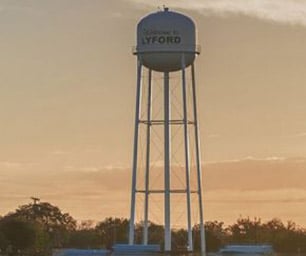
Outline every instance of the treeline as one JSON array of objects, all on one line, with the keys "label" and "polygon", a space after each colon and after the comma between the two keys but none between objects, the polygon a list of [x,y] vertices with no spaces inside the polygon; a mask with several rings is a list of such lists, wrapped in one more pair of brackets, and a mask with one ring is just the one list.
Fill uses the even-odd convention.
[{"label": "treeline", "polygon": [[[128,219],[118,218],[107,218],[96,224],[92,221],[84,221],[79,223],[71,216],[67,213],[64,213],[57,207],[45,202],[33,201],[35,202],[21,206],[14,212],[8,214],[0,218],[0,249],[3,255],[29,255],[44,256],[51,255],[53,248],[79,248],[83,249],[94,248],[103,248],[110,249],[114,243],[128,243]],[[306,230],[298,226],[293,222],[289,221],[284,224],[280,219],[273,219],[264,223],[258,218],[239,218],[233,225],[225,226],[223,222],[215,221],[209,221],[205,223],[206,238],[207,250],[212,252],[217,250],[225,244],[271,244],[277,252],[293,253],[298,252],[306,252]],[[163,226],[153,223],[149,223],[149,243],[159,244],[163,246],[164,231]],[[182,250],[186,249],[187,237],[187,232],[183,229],[172,230],[173,249]],[[199,226],[195,225],[193,228],[195,250],[200,250],[200,233]],[[143,223],[137,223],[135,231],[135,238],[137,243],[142,243]]]}]

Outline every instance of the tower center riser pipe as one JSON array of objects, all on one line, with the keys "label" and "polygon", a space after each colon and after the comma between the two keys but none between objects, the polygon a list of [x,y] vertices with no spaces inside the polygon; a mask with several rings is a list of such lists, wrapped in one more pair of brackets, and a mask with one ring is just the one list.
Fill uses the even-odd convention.
[{"label": "tower center riser pipe", "polygon": [[169,72],[164,72],[164,189],[165,187],[164,201],[165,235],[165,251],[171,251],[171,226],[170,217],[171,219],[170,210],[170,164],[171,158],[170,160],[171,155],[170,148],[171,144],[170,118],[171,114],[170,105],[170,99],[169,76]]}]

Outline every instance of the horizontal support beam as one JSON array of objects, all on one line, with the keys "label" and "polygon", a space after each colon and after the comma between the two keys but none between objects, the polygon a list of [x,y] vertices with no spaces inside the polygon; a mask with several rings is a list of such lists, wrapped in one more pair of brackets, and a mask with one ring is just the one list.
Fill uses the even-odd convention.
[{"label": "horizontal support beam", "polygon": [[[149,120],[151,121],[145,120],[139,120],[139,123],[150,125],[164,125],[165,121],[163,120]],[[184,120],[169,120],[169,125],[183,125],[185,123]],[[193,121],[187,121],[187,124],[195,125],[195,122]]]},{"label": "horizontal support beam", "polygon": [[[136,190],[136,193],[150,193],[148,194],[153,193],[157,194],[161,193],[159,194],[165,193],[165,190],[161,190],[163,189],[159,190],[147,190],[149,191],[143,190]],[[169,193],[185,193],[188,191],[185,189],[174,189],[169,191],[171,192]],[[197,193],[199,192],[195,190],[191,190],[190,193]]]}]

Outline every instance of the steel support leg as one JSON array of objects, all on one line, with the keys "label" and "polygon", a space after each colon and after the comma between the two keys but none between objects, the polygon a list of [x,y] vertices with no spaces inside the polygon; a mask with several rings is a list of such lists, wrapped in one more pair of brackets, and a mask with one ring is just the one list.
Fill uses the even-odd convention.
[{"label": "steel support leg", "polygon": [[199,131],[199,127],[197,113],[197,105],[195,79],[195,75],[194,66],[193,63],[191,68],[192,72],[192,86],[193,104],[194,120],[195,126],[194,124],[195,134],[195,139],[196,161],[197,174],[198,192],[199,211],[200,219],[200,235],[201,253],[204,254],[206,253],[205,234],[203,216],[203,211],[202,190],[202,176],[201,163],[200,148]]},{"label": "steel support leg", "polygon": [[185,56],[183,54],[182,56],[182,85],[183,107],[183,112],[184,134],[184,144],[185,158],[186,180],[186,191],[187,213],[187,223],[188,245],[188,251],[193,251],[192,225],[191,224],[191,206],[190,185],[190,169],[189,142],[188,121],[187,101],[186,84],[185,60]]},{"label": "steel support leg", "polygon": [[141,106],[141,83],[142,65],[140,59],[138,59],[137,64],[137,72],[136,105],[135,122],[134,135],[134,147],[133,156],[132,177],[131,202],[130,218],[129,227],[129,244],[132,245],[134,244],[134,231],[135,215],[136,193],[137,169],[138,147],[139,122]]}]

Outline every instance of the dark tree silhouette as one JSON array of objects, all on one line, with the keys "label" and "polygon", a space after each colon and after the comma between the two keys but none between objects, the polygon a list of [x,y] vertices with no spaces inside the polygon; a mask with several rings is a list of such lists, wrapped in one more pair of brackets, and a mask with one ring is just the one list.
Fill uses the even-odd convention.
[{"label": "dark tree silhouette", "polygon": [[62,213],[58,207],[51,204],[47,202],[39,202],[35,201],[37,202],[20,206],[17,210],[13,213],[8,214],[8,217],[29,221],[30,222],[39,224],[43,228],[45,233],[49,236],[49,247],[61,247],[67,242],[69,233],[76,228],[76,220],[67,213]]},{"label": "dark tree silhouette", "polygon": [[246,218],[239,218],[235,224],[231,225],[230,225],[228,229],[231,234],[231,241],[234,243],[238,243],[236,242],[243,243],[255,243],[255,244],[261,241],[261,219],[259,218],[254,218],[254,220],[252,220],[248,217]]},{"label": "dark tree silhouette", "polygon": [[16,212],[11,214],[11,216],[20,218],[24,218],[28,220],[34,221],[39,223],[46,227],[49,230],[55,229],[59,227],[63,228],[66,230],[74,230],[76,227],[76,221],[67,213],[62,213],[58,207],[51,204],[47,202],[43,202],[37,203],[32,204],[32,203],[20,206],[16,211]]},{"label": "dark tree silhouette", "polygon": [[67,242],[66,247],[71,248],[87,249],[90,248],[102,248],[102,241],[100,236],[99,236],[97,231],[93,228],[89,229],[76,230],[71,232],[69,237],[69,241]]},{"label": "dark tree silhouette", "polygon": [[101,243],[106,247],[104,248],[111,249],[114,243],[126,243],[127,241],[127,234],[129,221],[127,219],[121,218],[113,218],[109,217],[111,218],[107,218],[103,221],[98,223],[95,228],[99,235]]},{"label": "dark tree silhouette", "polygon": [[[3,251],[11,251],[11,255],[16,255],[16,250],[22,250],[22,254],[44,256],[51,255],[51,249],[55,247],[94,248],[104,248],[111,249],[114,243],[127,243],[129,220],[124,218],[107,218],[95,225],[93,221],[82,222],[77,226],[75,220],[67,213],[62,213],[59,208],[46,202],[41,202],[35,198],[34,203],[21,206],[14,212],[0,218],[0,249]],[[284,224],[282,221],[276,218],[263,223],[260,218],[244,218],[240,217],[234,224],[224,227],[224,222],[212,221],[205,222],[206,243],[207,250],[212,252],[216,251],[225,244],[233,243],[240,244],[271,244],[277,252],[290,253],[306,253],[306,229],[299,227],[294,221],[289,221]],[[149,221],[149,243],[154,244],[160,244],[163,249],[164,231],[164,226]],[[183,229],[172,230],[173,244],[174,249],[185,249],[187,245],[187,231]],[[200,250],[200,229],[198,224],[193,227],[194,241],[194,250]],[[135,239],[136,243],[142,243],[143,227],[143,223],[141,222],[136,224],[135,233]]]},{"label": "dark tree silhouette", "polygon": [[[33,223],[11,217],[8,217],[1,220],[0,225],[1,235],[5,242],[4,246],[5,246],[11,245],[15,251],[18,250],[23,250],[28,249],[34,246],[36,239],[37,234],[37,230],[35,226]],[[4,249],[3,247],[2,250],[6,250],[6,246]]]}]

